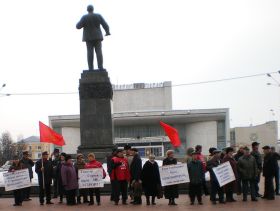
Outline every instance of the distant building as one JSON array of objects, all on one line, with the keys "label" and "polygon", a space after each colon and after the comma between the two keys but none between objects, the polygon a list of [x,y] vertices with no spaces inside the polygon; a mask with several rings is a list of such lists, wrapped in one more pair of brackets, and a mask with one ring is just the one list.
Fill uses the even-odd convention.
[{"label": "distant building", "polygon": [[47,151],[50,155],[50,144],[46,143],[41,143],[39,137],[37,136],[31,136],[23,140],[25,147],[24,151],[29,151],[30,156],[31,154],[31,159],[40,159],[42,156],[42,152]]},{"label": "distant building", "polygon": [[230,131],[230,141],[231,145],[236,147],[243,146],[251,146],[251,143],[255,141],[259,142],[262,146],[267,145],[276,147],[277,146],[278,134],[278,125],[277,121],[270,121],[263,124],[254,126],[232,128]]},{"label": "distant building", "polygon": [[[113,85],[114,92],[112,104],[113,109],[114,137],[114,142],[118,147],[122,147],[127,143],[138,149],[141,156],[146,157],[152,153],[159,157],[165,156],[165,152],[172,147],[168,138],[159,124],[159,121],[162,121],[173,126],[179,131],[182,147],[176,152],[178,156],[184,156],[186,147],[193,147],[198,144],[203,145],[203,153],[208,154],[209,147],[217,147],[221,149],[229,145],[230,136],[229,121],[229,109],[225,108],[217,109],[183,110],[172,110],[172,91],[171,82],[165,82],[161,83],[147,84],[142,83],[127,85]],[[66,144],[61,150],[67,153],[76,154],[77,148],[80,144],[80,119],[79,115],[62,115],[57,116],[49,116],[49,125],[64,137]]]}]

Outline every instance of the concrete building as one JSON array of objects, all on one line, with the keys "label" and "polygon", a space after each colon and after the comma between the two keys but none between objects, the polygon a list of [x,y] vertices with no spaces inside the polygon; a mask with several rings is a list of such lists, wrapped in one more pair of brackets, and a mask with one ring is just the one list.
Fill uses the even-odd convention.
[{"label": "concrete building", "polygon": [[47,151],[50,155],[50,151],[51,145],[47,143],[41,143],[39,137],[37,136],[31,136],[23,140],[24,146],[25,147],[24,151],[29,151],[30,156],[31,154],[31,159],[40,159],[42,156],[42,152]]},{"label": "concrete building", "polygon": [[261,146],[267,145],[276,147],[277,146],[278,134],[278,125],[277,121],[270,121],[263,124],[254,126],[232,128],[230,131],[230,139],[231,145],[236,147],[243,146],[251,146],[251,143],[255,141],[261,143]]},{"label": "concrete building", "polygon": [[[181,148],[177,150],[177,156],[184,156],[186,147],[193,147],[198,144],[203,145],[203,153],[208,154],[209,147],[217,147],[221,149],[229,145],[230,136],[229,121],[229,109],[225,108],[217,109],[185,110],[172,110],[172,93],[171,82],[165,82],[154,84],[138,84],[113,86],[114,90],[113,107],[114,139],[114,143],[121,147],[128,143],[138,149],[141,156],[147,156],[152,153],[159,157],[165,156],[166,150],[171,149],[169,138],[165,135],[163,130],[159,124],[160,120],[174,127],[178,130],[182,144]],[[66,143],[61,150],[68,153],[75,154],[78,146],[80,145],[80,122],[79,115],[65,115],[61,116],[49,116],[49,125],[55,130],[63,135]]]}]

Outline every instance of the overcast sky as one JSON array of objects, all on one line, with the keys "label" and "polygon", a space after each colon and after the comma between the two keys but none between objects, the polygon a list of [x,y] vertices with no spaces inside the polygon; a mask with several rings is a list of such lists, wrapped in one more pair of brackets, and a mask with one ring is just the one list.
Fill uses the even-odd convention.
[{"label": "overcast sky", "polygon": [[[172,84],[179,84],[271,72],[280,70],[280,0],[274,0],[171,0],[51,0],[0,0],[0,85],[6,82],[6,86],[0,93],[69,92],[77,92],[80,73],[87,68],[85,43],[82,43],[82,31],[76,30],[75,25],[86,12],[86,5],[93,3],[96,12],[102,14],[110,26],[112,36],[106,37],[103,43],[104,66],[108,71],[113,84],[126,84],[138,82],[152,83],[172,80]],[[230,127],[260,124],[270,120],[280,120],[280,87],[265,85],[273,82],[268,76],[254,78],[200,85],[173,87],[173,109],[230,108]],[[79,114],[79,95],[18,96],[0,97],[0,132],[9,131],[15,138],[19,135],[26,137],[38,134],[38,120],[48,123],[48,115]],[[274,74],[275,78],[280,81],[280,74]],[[272,115],[271,109],[274,109],[275,116]]]}]

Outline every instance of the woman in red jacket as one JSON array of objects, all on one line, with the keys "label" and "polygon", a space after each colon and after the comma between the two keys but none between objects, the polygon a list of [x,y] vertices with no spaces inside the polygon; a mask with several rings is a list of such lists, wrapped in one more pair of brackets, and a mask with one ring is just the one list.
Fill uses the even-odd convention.
[{"label": "woman in red jacket", "polygon": [[113,192],[114,197],[115,205],[118,205],[119,201],[120,193],[122,194],[122,204],[126,205],[127,203],[127,193],[128,181],[130,181],[130,174],[128,162],[126,158],[125,158],[123,154],[123,150],[119,149],[116,152],[116,156],[113,157],[111,162],[112,170],[110,177],[112,182]]},{"label": "woman in red jacket", "polygon": [[[88,157],[89,162],[85,164],[85,168],[87,169],[94,168],[102,168],[103,170],[103,178],[107,177],[106,176],[106,173],[104,169],[103,168],[101,163],[95,160],[95,156],[94,153],[90,153],[89,152]],[[96,197],[97,205],[100,206],[100,188],[89,188],[89,193],[90,199],[89,206],[94,204],[93,193],[94,192]]]}]

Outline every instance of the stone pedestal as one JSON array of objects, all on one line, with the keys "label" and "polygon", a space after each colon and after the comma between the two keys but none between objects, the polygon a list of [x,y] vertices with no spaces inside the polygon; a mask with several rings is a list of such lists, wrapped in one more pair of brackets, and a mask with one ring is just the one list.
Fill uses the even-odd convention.
[{"label": "stone pedestal", "polygon": [[113,95],[112,86],[110,80],[106,71],[99,71],[83,71],[79,84],[80,110],[80,124],[81,144],[78,148],[78,153],[83,153],[81,154],[87,155],[87,153],[92,152],[95,154],[97,160],[104,162],[106,155],[111,153],[111,150],[113,146],[113,127],[111,111],[111,100]]}]

